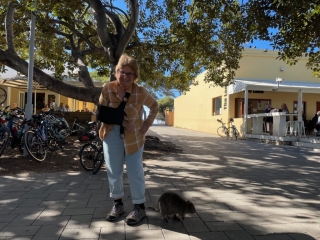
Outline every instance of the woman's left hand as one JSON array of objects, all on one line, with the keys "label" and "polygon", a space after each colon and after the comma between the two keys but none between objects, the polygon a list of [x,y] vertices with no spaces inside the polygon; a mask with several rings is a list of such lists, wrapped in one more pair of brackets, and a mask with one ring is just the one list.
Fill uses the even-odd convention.
[{"label": "woman's left hand", "polygon": [[146,122],[143,122],[143,123],[140,129],[139,130],[140,135],[141,134],[145,134],[147,132],[151,125]]}]

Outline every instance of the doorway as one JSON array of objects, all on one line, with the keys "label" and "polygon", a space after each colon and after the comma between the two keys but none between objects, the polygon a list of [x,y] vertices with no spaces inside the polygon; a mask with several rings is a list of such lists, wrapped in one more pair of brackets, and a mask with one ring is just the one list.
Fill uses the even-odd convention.
[{"label": "doorway", "polygon": [[[249,97],[248,102],[248,114],[253,114],[264,113],[265,108],[266,108],[268,103],[271,103],[271,99],[250,99]],[[235,118],[243,118],[244,112],[244,99],[242,98],[236,98],[235,101]]]},{"label": "doorway", "polygon": [[320,102],[316,102],[316,111],[314,112],[316,112],[320,111]]},{"label": "doorway", "polygon": [[[33,91],[32,96],[32,101],[33,107],[36,103],[36,109],[39,110],[43,108],[44,107],[45,97],[45,93],[34,93]],[[28,93],[26,91],[24,95],[24,102],[27,103],[27,97]]]}]

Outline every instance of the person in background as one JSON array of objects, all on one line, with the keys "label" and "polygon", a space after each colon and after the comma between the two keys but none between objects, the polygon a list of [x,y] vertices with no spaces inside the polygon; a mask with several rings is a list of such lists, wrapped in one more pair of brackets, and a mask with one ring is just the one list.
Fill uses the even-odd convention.
[{"label": "person in background", "polygon": [[67,112],[71,112],[71,110],[68,104],[66,104],[65,107],[65,111]]},{"label": "person in background", "polygon": [[11,109],[13,110],[17,108],[18,108],[18,107],[17,103],[13,103]]},{"label": "person in background", "polygon": [[[286,104],[284,102],[281,106],[280,110],[278,111],[281,112],[286,112],[284,113],[289,114],[289,111]],[[286,121],[290,121],[290,116],[286,116]]]},{"label": "person in background", "polygon": [[320,136],[320,111],[318,111],[315,115],[312,120],[312,124],[314,125],[314,132],[316,136]]},{"label": "person in background", "polygon": [[51,98],[50,100],[49,107],[55,109],[56,109],[56,105],[55,100]]},{"label": "person in background", "polygon": [[44,108],[41,109],[42,112],[46,112],[50,110],[50,108],[48,104],[46,104]]},{"label": "person in background", "polygon": [[64,112],[65,110],[63,102],[62,104],[61,102],[59,107],[58,107],[56,111],[59,111]]},{"label": "person in background", "polygon": [[[267,123],[269,127],[269,131],[270,135],[272,135],[273,129],[273,117],[271,116],[269,116],[265,118],[266,122]],[[275,108],[272,108],[270,102],[269,104],[268,102],[267,107],[264,111],[264,113],[269,113]]]},{"label": "person in background", "polygon": [[[126,217],[125,222],[129,225],[138,224],[146,215],[144,202],[146,202],[145,191],[145,180],[142,157],[146,133],[156,117],[158,110],[158,103],[146,89],[136,83],[140,76],[139,65],[135,59],[123,53],[115,69],[115,75],[116,81],[109,82],[103,88],[98,102],[104,106],[117,107],[121,102],[126,92],[132,93],[131,94],[125,107],[126,116],[123,122],[124,134],[123,140],[120,135],[120,125],[102,123],[99,132],[99,136],[103,141],[103,149],[107,172],[110,192],[110,196],[113,200],[114,204],[111,210],[107,215],[106,221],[116,221],[124,212],[124,205],[122,199],[124,195],[123,177],[124,161],[126,165],[127,173],[131,194],[131,199],[134,206],[132,212]],[[142,120],[142,110],[143,106],[147,106],[150,110],[146,119]]]}]

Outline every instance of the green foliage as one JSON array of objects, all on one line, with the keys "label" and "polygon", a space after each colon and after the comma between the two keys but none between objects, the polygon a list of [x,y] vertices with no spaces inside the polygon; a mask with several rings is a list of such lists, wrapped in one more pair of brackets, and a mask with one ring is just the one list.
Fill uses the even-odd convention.
[{"label": "green foliage", "polygon": [[250,0],[243,6],[247,14],[244,20],[248,31],[252,40],[259,38],[259,39],[271,41],[273,48],[279,52],[278,57],[280,59],[291,65],[296,64],[299,59],[303,57],[308,57],[309,59],[307,66],[313,70],[317,77],[320,70],[319,64],[320,56],[319,48],[320,44],[320,32],[317,24],[320,17],[320,1],[302,0],[291,0],[287,1],[277,0],[270,0],[254,1]]},{"label": "green foliage", "polygon": [[[188,90],[197,75],[207,69],[208,71],[207,81],[211,81],[218,85],[225,85],[232,81],[234,74],[234,70],[238,68],[238,61],[241,56],[242,45],[246,40],[246,35],[242,32],[240,7],[238,1],[213,0],[201,1],[139,1],[139,19],[135,32],[127,46],[125,52],[135,57],[139,61],[141,69],[141,81],[156,91],[167,91],[171,89],[176,89],[182,92]],[[78,67],[70,50],[73,43],[77,49],[82,51],[91,49],[91,53],[85,56],[85,64],[94,71],[103,72],[110,67],[110,59],[97,48],[102,50],[94,19],[92,8],[87,4],[91,1],[79,0],[68,1],[50,0],[38,0],[35,11],[36,17],[36,45],[35,66],[43,68],[56,69],[56,77],[60,76],[66,66],[72,70]],[[18,53],[23,59],[28,59],[30,14],[34,0],[15,0],[19,4],[14,15],[15,46]],[[120,11],[110,5],[111,1],[102,1],[106,9],[115,12],[126,28],[131,9],[124,8]],[[5,27],[2,20],[0,27],[1,38],[0,43],[0,49],[6,49],[5,34]],[[4,21],[8,0],[0,0],[0,18]],[[111,34],[116,34],[112,23],[108,22],[108,28]],[[117,40],[118,35],[113,35],[113,41]],[[112,1],[113,6],[118,2]]]},{"label": "green foliage", "polygon": [[159,105],[158,113],[156,119],[163,120],[165,119],[165,111],[166,109],[173,110],[174,104],[174,99],[168,96],[165,96],[167,97],[158,100],[158,107]]},{"label": "green foliage", "polygon": [[110,78],[110,74],[108,71],[107,75],[105,72],[93,71],[94,72],[90,72],[90,75],[93,80],[93,81],[97,81],[106,83],[109,82]]},{"label": "green foliage", "polygon": [[[226,86],[233,80],[245,43],[259,39],[271,41],[275,49],[279,51],[279,58],[291,64],[295,64],[301,56],[306,56],[310,59],[308,65],[316,74],[320,72],[319,62],[320,58],[319,47],[320,32],[317,24],[320,17],[320,2],[308,0],[256,0],[240,1],[236,0],[172,1],[146,1],[140,0],[138,5],[139,11],[138,21],[133,35],[125,46],[124,51],[138,60],[141,70],[141,76],[140,83],[155,92],[161,91],[168,96],[172,88],[182,92],[189,90],[190,85],[195,84],[194,78],[200,73],[207,69],[206,81],[218,86]],[[110,76],[115,63],[107,49],[117,49],[123,36],[122,30],[130,28],[130,21],[131,13],[135,11],[130,4],[136,1],[126,1],[121,2],[126,4],[117,5],[120,1],[100,1],[106,11],[116,15],[124,28],[116,28],[116,24],[106,17],[102,25],[106,35],[111,36],[104,44],[97,30],[97,20],[94,16],[93,8],[89,4],[100,0],[76,0],[71,1],[51,0],[38,0],[36,9],[33,9],[34,0],[11,0],[17,4],[14,16],[13,26],[15,49],[18,55],[24,59],[28,59],[29,43],[30,11],[34,10],[36,22],[35,66],[42,69],[54,69],[56,78],[61,79],[66,66],[70,69],[70,74],[81,65],[94,70],[90,78],[106,81]],[[0,0],[0,49],[5,50],[7,47],[5,25],[5,18],[9,0]]]},{"label": "green foliage", "polygon": [[158,112],[155,119],[158,121],[156,122],[165,122],[165,118],[164,114],[163,114],[159,112]]}]

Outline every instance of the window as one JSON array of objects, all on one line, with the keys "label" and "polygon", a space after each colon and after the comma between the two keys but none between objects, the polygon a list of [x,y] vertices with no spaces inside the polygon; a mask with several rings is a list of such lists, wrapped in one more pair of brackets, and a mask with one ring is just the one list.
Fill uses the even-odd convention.
[{"label": "window", "polygon": [[219,98],[215,98],[212,100],[213,106],[212,104],[213,108],[212,106],[213,111],[213,115],[221,115],[222,113],[222,97],[217,97]]}]

